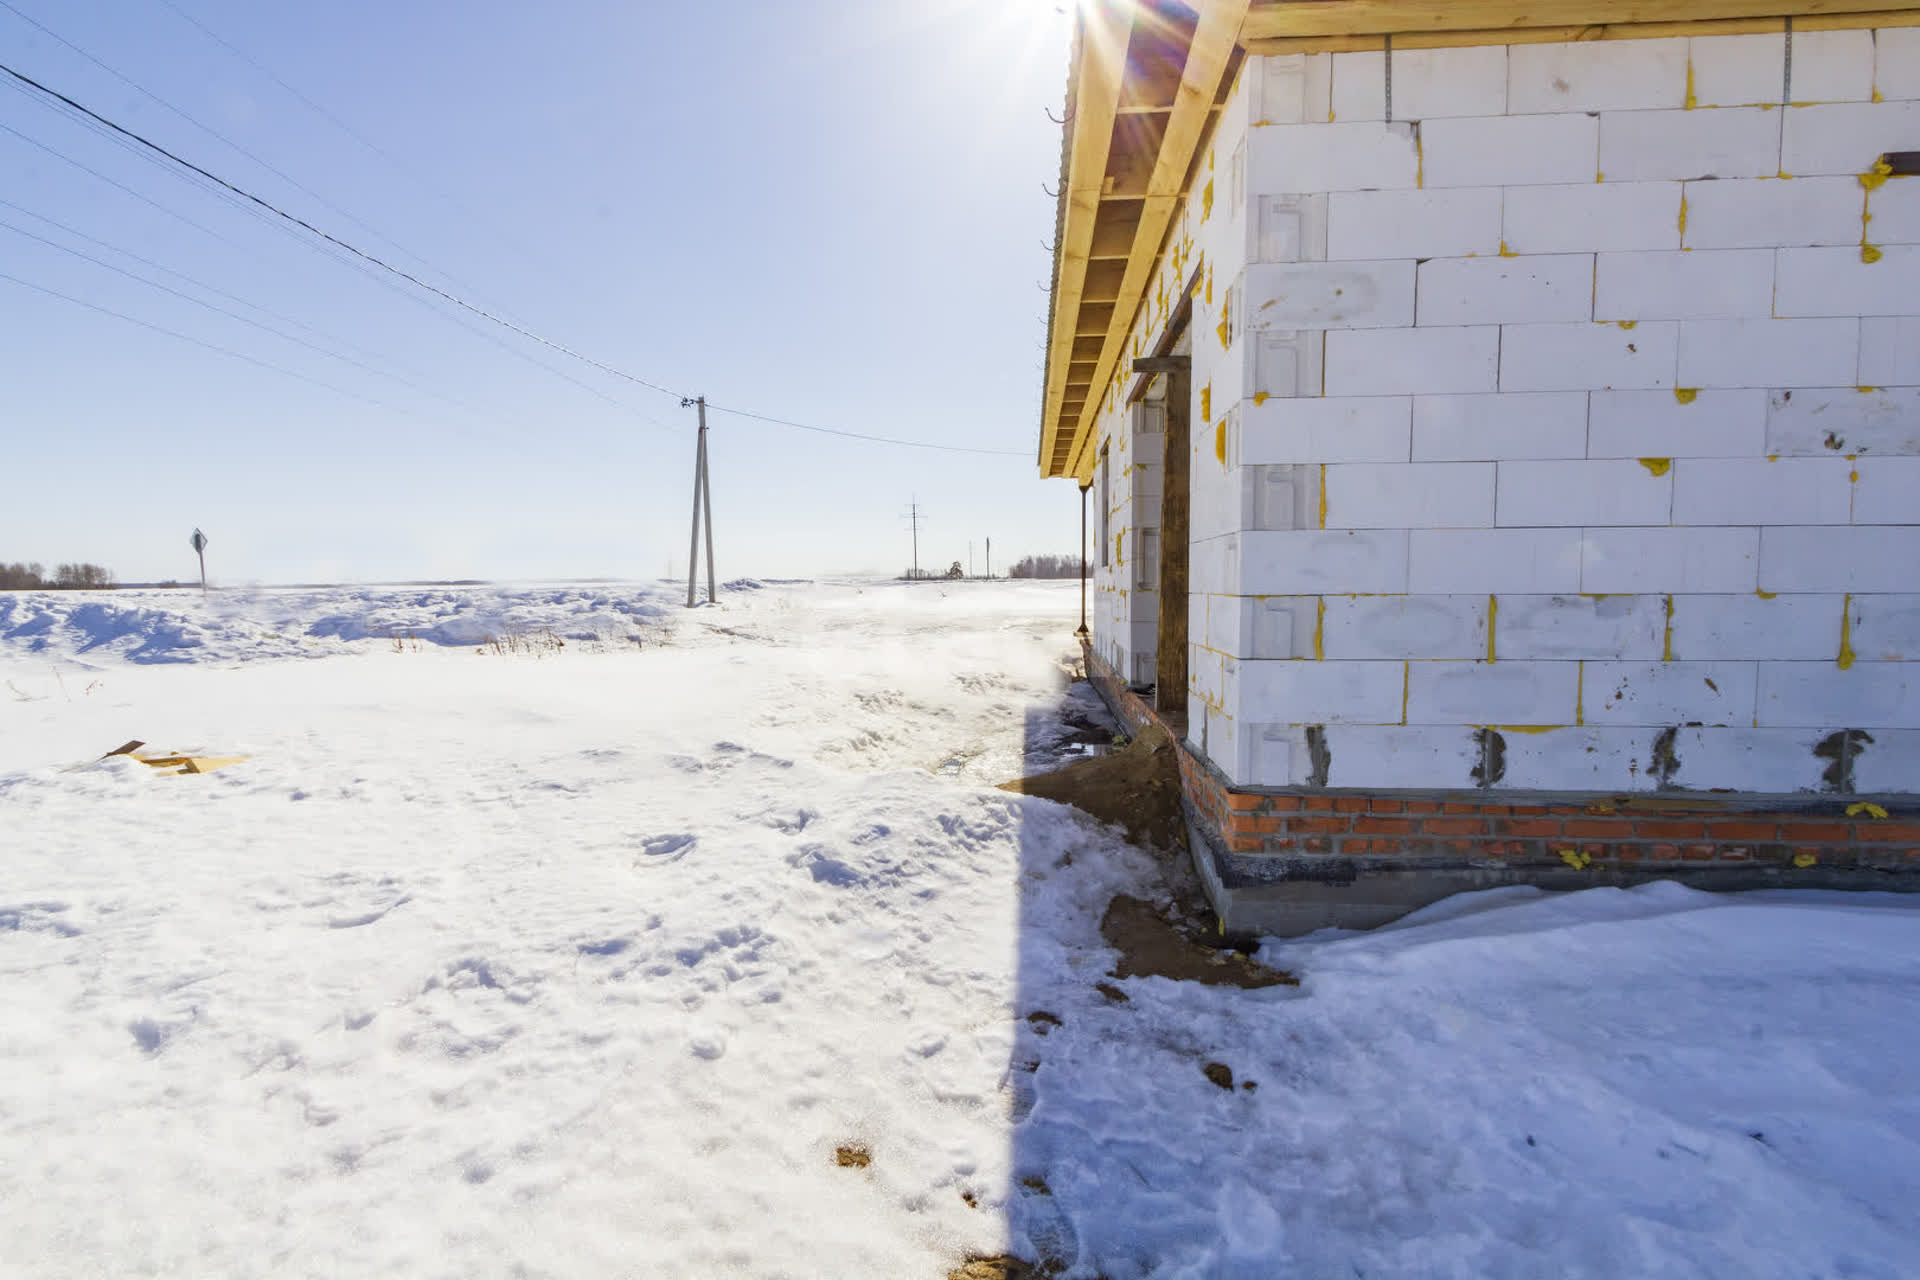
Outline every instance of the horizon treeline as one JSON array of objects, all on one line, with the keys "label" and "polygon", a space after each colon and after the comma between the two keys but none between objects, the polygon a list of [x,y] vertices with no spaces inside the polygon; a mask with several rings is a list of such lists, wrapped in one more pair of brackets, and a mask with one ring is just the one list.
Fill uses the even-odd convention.
[{"label": "horizon treeline", "polygon": [[1008,577],[1048,579],[1077,578],[1084,576],[1088,567],[1085,561],[1072,554],[1059,555],[1029,555],[1016,562],[1008,572]]},{"label": "horizon treeline", "polygon": [[115,574],[104,566],[88,563],[64,563],[56,566],[52,578],[46,576],[44,566],[39,563],[0,563],[0,590],[35,590],[106,589],[116,586]]}]

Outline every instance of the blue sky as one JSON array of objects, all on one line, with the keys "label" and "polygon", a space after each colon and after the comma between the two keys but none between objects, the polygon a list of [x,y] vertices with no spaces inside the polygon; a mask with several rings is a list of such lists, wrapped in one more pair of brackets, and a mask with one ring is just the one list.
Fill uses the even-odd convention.
[{"label": "blue sky", "polygon": [[[1059,134],[1044,112],[1059,111],[1070,19],[1053,0],[768,0],[720,6],[575,0],[285,5],[223,0],[8,0],[0,10],[0,61],[425,280],[639,377],[729,406],[859,432],[1010,452],[991,456],[884,447],[713,414],[711,442],[719,567],[724,576],[900,570],[908,557],[907,502],[923,504],[922,565],[976,557],[1074,549],[1080,505],[1071,484],[1035,478],[1038,402]],[[11,86],[0,100],[0,272],[272,366],[268,369],[0,279],[0,439],[6,461],[0,560],[99,561],[130,581],[192,576],[191,529],[206,529],[213,575],[228,583],[433,577],[654,576],[685,566],[694,434],[692,411],[513,335],[321,247]],[[335,353],[321,353],[57,250],[20,232],[75,249]],[[150,97],[23,20],[23,13],[154,95]],[[196,28],[182,12],[257,61],[271,77]],[[275,75],[345,123],[348,133],[272,79]]]}]

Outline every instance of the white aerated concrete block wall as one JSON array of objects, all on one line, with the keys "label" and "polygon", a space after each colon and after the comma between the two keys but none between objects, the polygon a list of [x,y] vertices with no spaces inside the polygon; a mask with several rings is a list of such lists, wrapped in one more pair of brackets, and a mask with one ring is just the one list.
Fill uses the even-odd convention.
[{"label": "white aerated concrete block wall", "polygon": [[[1396,52],[1390,121],[1382,53],[1248,57],[1214,149],[1211,214],[1190,203],[1187,216],[1204,285],[1194,304],[1193,553],[1195,743],[1239,785],[1610,791],[1689,788],[1775,793],[1828,788],[1833,733],[1867,730],[1853,789],[1913,791],[1920,780],[1920,372],[1920,180],[1874,172],[1883,152],[1920,150],[1920,27],[1795,33],[1791,90],[1780,33]],[[1150,351],[1165,310],[1143,317],[1137,341]]]}]

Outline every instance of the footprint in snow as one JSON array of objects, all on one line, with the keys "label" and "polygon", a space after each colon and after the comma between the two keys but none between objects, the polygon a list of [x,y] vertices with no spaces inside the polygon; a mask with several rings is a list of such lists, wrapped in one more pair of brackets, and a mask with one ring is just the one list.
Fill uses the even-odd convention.
[{"label": "footprint in snow", "polygon": [[689,833],[670,833],[643,838],[640,842],[640,851],[644,860],[641,865],[660,865],[677,861],[683,858],[697,846],[697,838]]}]

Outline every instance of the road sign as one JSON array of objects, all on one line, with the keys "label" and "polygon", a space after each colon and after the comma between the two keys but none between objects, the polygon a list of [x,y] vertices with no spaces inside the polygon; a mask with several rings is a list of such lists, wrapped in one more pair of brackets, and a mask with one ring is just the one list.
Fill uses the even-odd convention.
[{"label": "road sign", "polygon": [[202,553],[208,544],[208,540],[202,531],[196,527],[189,542],[192,548],[197,553]]}]

